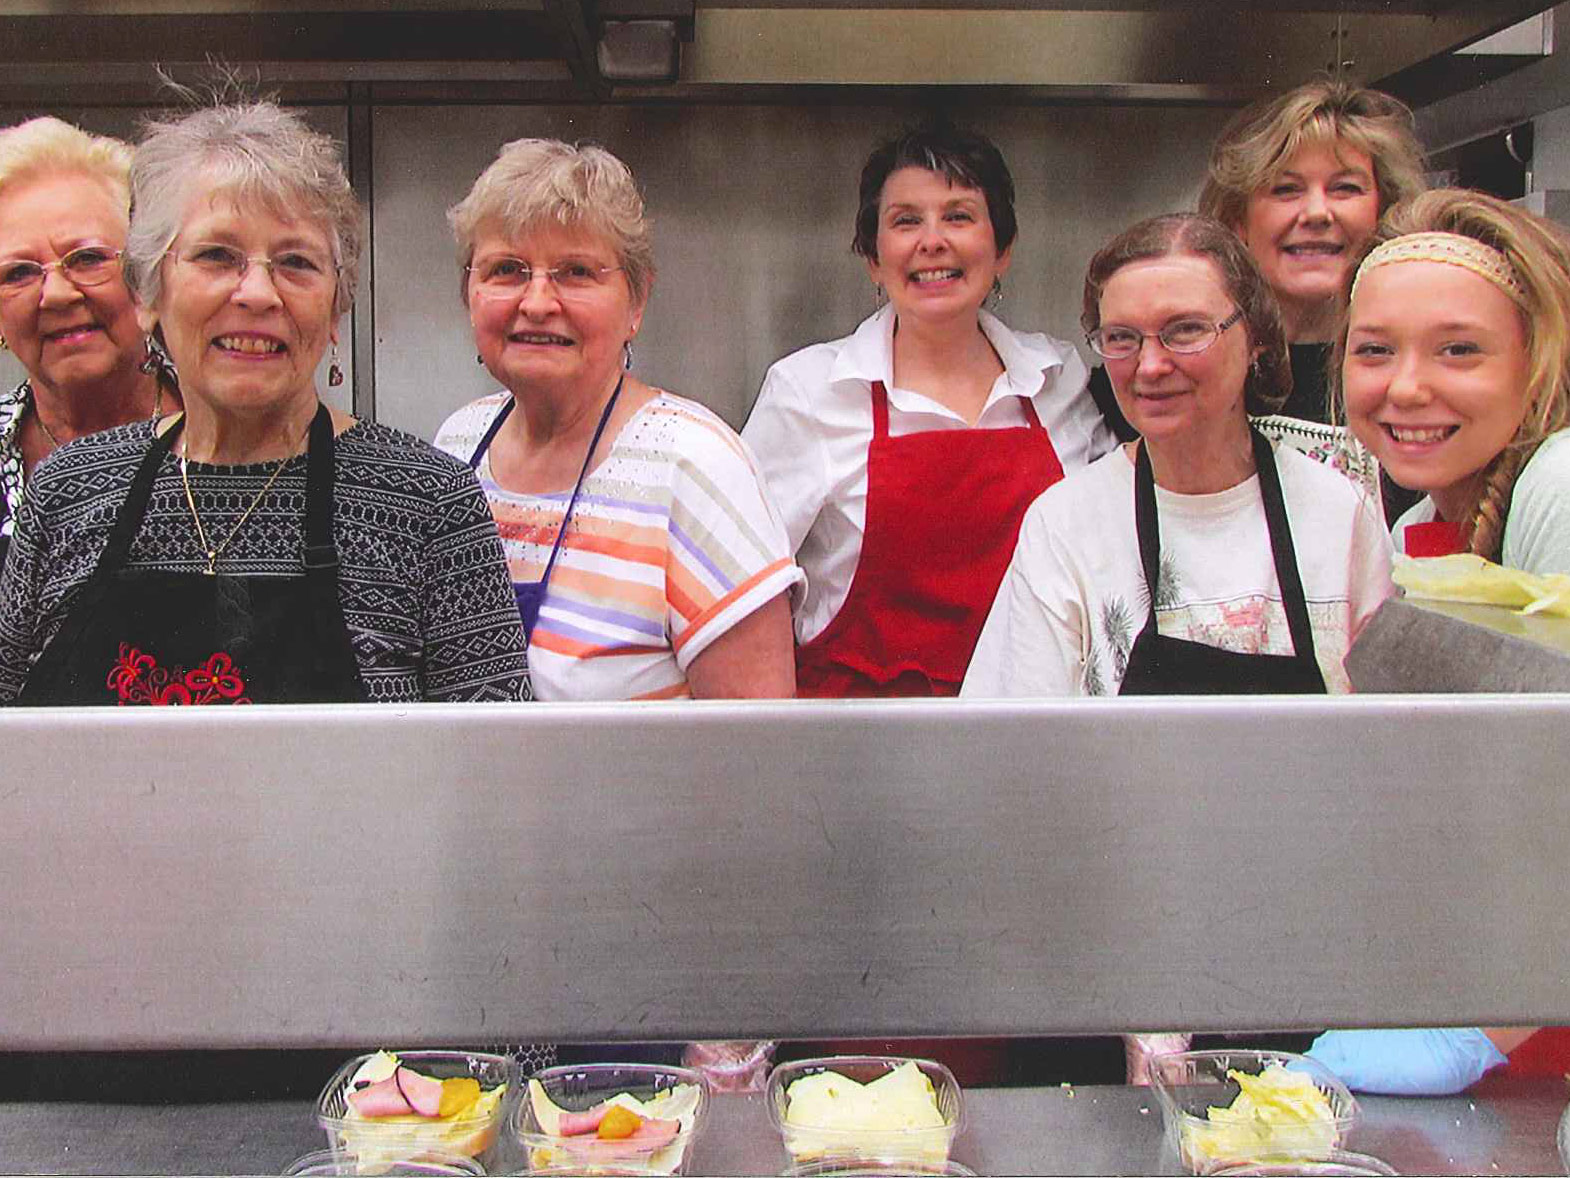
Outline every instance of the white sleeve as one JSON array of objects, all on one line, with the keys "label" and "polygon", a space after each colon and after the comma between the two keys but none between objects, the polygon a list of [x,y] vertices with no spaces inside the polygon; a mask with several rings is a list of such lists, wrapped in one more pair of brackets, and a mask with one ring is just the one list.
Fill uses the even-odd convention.
[{"label": "white sleeve", "polygon": [[1570,436],[1560,433],[1545,441],[1523,470],[1516,483],[1506,525],[1502,555],[1502,564],[1537,574],[1570,574]]},{"label": "white sleeve", "polygon": [[996,596],[964,679],[960,695],[973,698],[1043,697],[1083,694],[1085,610],[1082,595],[1075,591],[1076,578],[1053,540],[1041,498],[1028,510],[1011,563]]},{"label": "white sleeve", "polygon": [[765,377],[760,393],[741,434],[756,460],[770,500],[783,521],[793,554],[799,551],[828,497],[830,482],[826,447],[807,396],[785,370],[784,361],[771,367]]}]

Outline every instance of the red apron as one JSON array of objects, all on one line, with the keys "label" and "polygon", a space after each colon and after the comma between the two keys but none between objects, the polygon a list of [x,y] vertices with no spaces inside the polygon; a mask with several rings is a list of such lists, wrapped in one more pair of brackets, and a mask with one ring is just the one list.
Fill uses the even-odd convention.
[{"label": "red apron", "polygon": [[1062,466],[1030,400],[1025,402],[1030,424],[1026,428],[940,430],[889,436],[887,391],[881,382],[872,383],[873,436],[868,446],[866,516],[860,557],[847,598],[824,631],[797,651],[797,694],[806,697],[956,696],[976,643],[1012,554],[1024,513],[1036,496],[1063,476]]}]

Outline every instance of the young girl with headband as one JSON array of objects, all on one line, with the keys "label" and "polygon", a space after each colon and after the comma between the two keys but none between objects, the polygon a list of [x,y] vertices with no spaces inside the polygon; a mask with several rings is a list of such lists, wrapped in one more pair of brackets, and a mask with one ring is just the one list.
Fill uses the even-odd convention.
[{"label": "young girl with headband", "polygon": [[1390,210],[1352,280],[1346,330],[1338,342],[1337,370],[1348,425],[1397,483],[1429,496],[1396,521],[1396,547],[1415,556],[1464,551],[1531,572],[1570,572],[1570,364],[1570,240],[1553,224],[1485,194],[1438,189]]},{"label": "young girl with headband", "polygon": [[[1570,572],[1570,302],[1570,242],[1550,223],[1485,194],[1436,189],[1386,213],[1351,283],[1346,327],[1337,343],[1338,390],[1351,429],[1398,484],[1428,494],[1395,525],[1396,546],[1415,556],[1467,551],[1509,566],[1537,572]],[[1459,1092],[1502,1064],[1509,1075],[1561,1075],[1570,1065],[1570,1033],[1563,1028],[1466,1028],[1331,1030],[1318,1038],[1309,1051],[1357,1090],[1407,1095]]]}]

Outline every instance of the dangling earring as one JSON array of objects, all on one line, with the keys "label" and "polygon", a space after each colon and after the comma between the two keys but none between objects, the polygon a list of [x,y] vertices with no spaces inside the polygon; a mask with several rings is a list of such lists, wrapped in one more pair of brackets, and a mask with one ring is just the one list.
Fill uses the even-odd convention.
[{"label": "dangling earring", "polygon": [[0,353],[9,352],[9,343],[5,340],[3,336],[0,336]]},{"label": "dangling earring", "polygon": [[477,365],[483,366],[485,362],[482,354],[477,353],[475,358]]},{"label": "dangling earring", "polygon": [[330,387],[336,388],[343,385],[345,378],[340,362],[338,345],[335,341],[332,346],[332,355],[328,372],[328,383]]},{"label": "dangling earring", "polygon": [[633,359],[633,351],[630,339],[624,342],[624,369],[631,370]]},{"label": "dangling earring", "polygon": [[995,312],[1001,306],[1003,299],[1003,290],[1000,277],[995,277],[992,286],[985,304],[989,310]]},{"label": "dangling earring", "polygon": [[881,308],[886,300],[886,293],[881,284],[873,283],[875,305]]},{"label": "dangling earring", "polygon": [[144,356],[138,365],[139,371],[144,374],[157,374],[161,368],[159,355],[150,336],[145,342]]}]

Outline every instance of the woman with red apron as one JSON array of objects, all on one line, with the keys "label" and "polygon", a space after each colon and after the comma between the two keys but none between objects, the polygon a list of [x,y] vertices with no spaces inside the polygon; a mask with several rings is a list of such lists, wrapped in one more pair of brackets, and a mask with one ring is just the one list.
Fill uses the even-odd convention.
[{"label": "woman with red apron", "polygon": [[854,247],[888,302],[850,337],[798,351],[772,366],[745,431],[808,580],[796,610],[798,695],[819,697],[955,695],[1015,542],[1024,510],[1047,486],[1109,449],[1115,441],[1085,390],[1086,368],[1070,344],[1014,332],[982,308],[1007,273],[1016,232],[1012,180],[1000,153],[985,137],[931,124],[878,147],[863,169]]},{"label": "woman with red apron", "polygon": [[[807,348],[772,366],[743,435],[752,448],[808,581],[795,615],[797,695],[816,697],[954,696],[957,691],[1029,505],[1047,487],[1112,447],[1114,440],[1084,389],[1087,369],[1071,344],[1013,331],[983,308],[1008,270],[1016,230],[1012,179],[998,149],[983,137],[934,124],[911,132],[874,150],[862,173],[854,247],[888,302],[848,338]],[[1016,1070],[1021,1051],[1001,1039],[829,1044],[938,1057],[967,1082],[996,1082]],[[824,1046],[795,1044],[785,1054],[817,1051]]]}]

